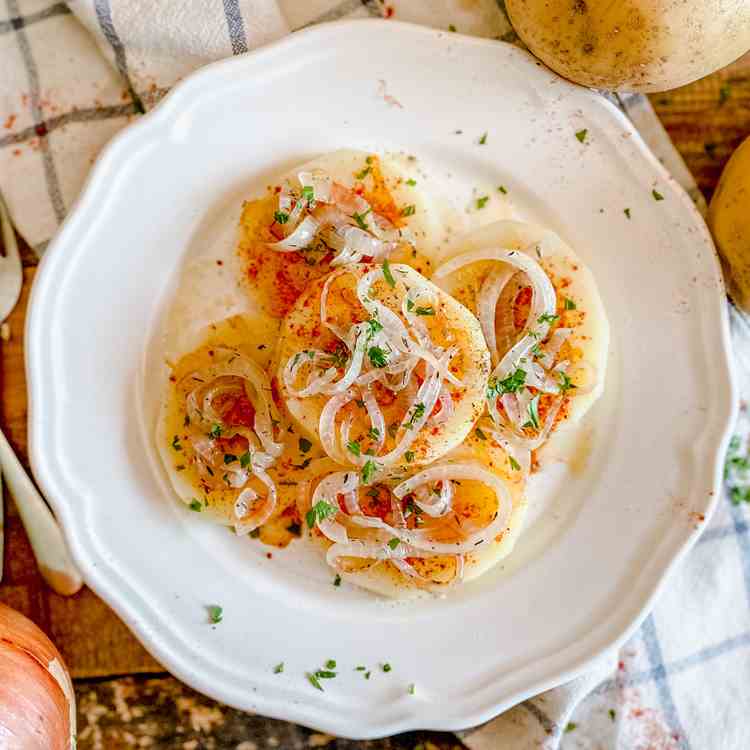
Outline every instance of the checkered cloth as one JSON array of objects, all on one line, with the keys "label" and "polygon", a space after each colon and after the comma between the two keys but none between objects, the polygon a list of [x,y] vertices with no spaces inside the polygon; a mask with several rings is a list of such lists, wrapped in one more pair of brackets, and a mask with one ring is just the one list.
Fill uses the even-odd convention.
[{"label": "checkered cloth", "polygon": [[[500,0],[278,0],[216,0],[204,2],[129,0],[0,0],[0,185],[19,231],[40,254],[77,196],[88,169],[103,144],[126,123],[154,105],[176,80],[207,61],[253,49],[296,28],[346,17],[386,16],[516,42]],[[460,734],[471,750],[579,748],[737,750],[750,748],[750,540],[747,504],[735,505],[726,497],[700,540],[671,581],[657,606],[631,640],[578,680],[528,700],[480,728]],[[700,206],[705,207],[692,179],[644,97],[631,95],[612,99],[627,112],[647,142]],[[740,377],[746,392],[750,391],[750,328],[735,312],[732,321]],[[747,419],[737,427],[746,442]]]}]

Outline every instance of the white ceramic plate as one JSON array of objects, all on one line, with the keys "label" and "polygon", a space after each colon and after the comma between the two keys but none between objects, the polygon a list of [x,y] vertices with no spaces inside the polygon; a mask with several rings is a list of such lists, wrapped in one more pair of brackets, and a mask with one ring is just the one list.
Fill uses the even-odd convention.
[{"label": "white ceramic plate", "polygon": [[[317,27],[250,55],[209,66],[180,84],[156,110],[118,136],[100,157],[78,205],[46,254],[35,283],[26,341],[31,398],[30,447],[35,475],[56,512],[88,584],[112,606],[159,661],[183,681],[228,704],[351,737],[373,737],[415,728],[456,729],[477,724],[529,695],[569,679],[634,628],[676,562],[700,533],[699,515],[712,511],[734,405],[723,284],[709,234],[685,193],[673,183],[622,114],[595,93],[569,85],[513,46],[389,22],[354,22]],[[150,425],[143,427],[139,409],[154,398],[143,372],[153,332],[183,260],[224,231],[228,208],[270,176],[309,157],[342,147],[413,152],[437,175],[469,195],[471,184],[505,185],[519,212],[561,234],[593,270],[610,317],[612,340],[606,394],[592,416],[591,451],[587,465],[567,480],[551,508],[527,529],[508,565],[444,600],[395,605],[347,588],[332,588],[330,578],[293,567],[294,548],[267,561],[262,547],[207,525],[174,503],[154,460]],[[318,693],[303,676],[333,657],[341,674]],[[222,604],[225,620],[215,628],[207,624],[205,605]],[[352,668],[359,663],[373,668],[369,682]],[[376,665],[388,661],[394,668],[386,675]],[[574,134],[587,129],[584,145]],[[271,670],[284,660],[283,675]]]}]

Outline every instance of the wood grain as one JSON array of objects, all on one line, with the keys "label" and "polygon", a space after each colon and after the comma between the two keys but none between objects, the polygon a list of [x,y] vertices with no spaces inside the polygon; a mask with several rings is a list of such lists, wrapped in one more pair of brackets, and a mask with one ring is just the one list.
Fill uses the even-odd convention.
[{"label": "wood grain", "polygon": [[[371,743],[355,743],[320,735],[289,724],[233,711],[197,694],[173,678],[159,674],[136,676],[141,673],[161,673],[160,665],[149,656],[110,609],[87,588],[69,600],[48,591],[38,575],[30,549],[11,499],[6,495],[7,522],[6,533],[5,576],[0,589],[0,599],[28,615],[43,628],[57,644],[77,680],[79,703],[79,749],[92,750],[143,747],[186,750],[202,748],[231,748],[253,750],[262,747],[304,748],[313,747],[410,750],[421,744],[425,750],[443,750],[458,746],[454,737],[435,733],[412,734]],[[650,97],[655,109],[707,198],[711,195],[726,160],[739,143],[750,134],[750,54],[723,71],[684,88]],[[28,294],[35,270],[36,259],[25,243],[22,248],[25,280],[21,302],[10,317],[11,340],[0,344],[0,423],[23,463],[28,467],[26,444],[27,401],[23,359],[23,327]]]}]

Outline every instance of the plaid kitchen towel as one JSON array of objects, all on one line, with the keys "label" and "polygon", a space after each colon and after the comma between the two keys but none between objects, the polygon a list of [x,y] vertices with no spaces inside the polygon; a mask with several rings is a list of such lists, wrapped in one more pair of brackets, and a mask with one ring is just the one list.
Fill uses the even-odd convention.
[{"label": "plaid kitchen towel", "polygon": [[[42,253],[80,190],[88,168],[105,142],[132,119],[152,107],[178,79],[206,62],[255,48],[286,33],[309,25],[344,18],[382,16],[516,42],[500,0],[246,0],[208,0],[202,2],[131,0],[0,0],[0,185],[18,229],[37,253]],[[743,415],[730,451],[729,478],[731,489],[695,548],[672,578],[653,613],[620,652],[602,658],[587,675],[526,701],[477,729],[461,733],[462,741],[473,750],[582,749],[653,750],[692,749],[744,750],[750,746],[750,535],[748,528],[750,461],[748,457],[748,419]],[[611,96],[626,111],[652,149],[703,210],[702,197],[644,96]],[[750,329],[744,318],[732,312],[732,325],[742,392],[750,395]]]}]

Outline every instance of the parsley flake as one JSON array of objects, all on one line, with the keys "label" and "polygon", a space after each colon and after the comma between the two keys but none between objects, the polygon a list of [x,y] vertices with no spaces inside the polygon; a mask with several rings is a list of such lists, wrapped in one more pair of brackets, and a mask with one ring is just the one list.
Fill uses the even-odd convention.
[{"label": "parsley flake", "polygon": [[411,683],[408,688],[408,694],[411,695],[415,695],[416,689],[415,683]]},{"label": "parsley flake", "polygon": [[368,349],[368,356],[373,366],[377,368],[382,368],[388,365],[388,359],[386,354],[381,347],[374,346]]},{"label": "parsley flake", "polygon": [[524,386],[527,372],[521,368],[517,368],[515,371],[502,380],[491,380],[488,386],[488,398],[491,399],[506,393],[514,393]]},{"label": "parsley flake", "polygon": [[333,586],[336,587],[340,587],[341,585],[342,579],[340,575],[338,574],[337,573],[333,581]]},{"label": "parsley flake", "polygon": [[324,691],[324,690],[320,683],[316,674],[310,673],[306,673],[307,678],[311,685],[320,691]]},{"label": "parsley flake", "polygon": [[251,463],[252,458],[252,454],[248,451],[244,452],[239,458],[241,468],[247,468]]},{"label": "parsley flake", "polygon": [[338,509],[330,503],[324,500],[320,500],[306,513],[306,520],[308,527],[312,529],[316,524],[337,513]]},{"label": "parsley flake", "polygon": [[209,433],[209,437],[212,439],[218,439],[222,433],[222,429],[221,425],[217,423],[213,425]]},{"label": "parsley flake", "polygon": [[336,660],[331,659],[326,661],[325,665],[326,669],[332,670],[336,668],[337,664]]},{"label": "parsley flake", "polygon": [[551,324],[559,319],[559,315],[547,313],[544,313],[539,317],[537,322],[541,324],[547,323]]},{"label": "parsley flake", "polygon": [[509,461],[511,468],[517,471],[521,469],[520,465],[514,457],[510,455],[508,455]]},{"label": "parsley flake", "polygon": [[529,416],[529,421],[525,424],[529,424],[538,430],[539,428],[539,415],[538,411],[539,395],[537,395],[530,401],[527,408]]},{"label": "parsley flake", "polygon": [[487,139],[488,133],[485,131],[479,139],[478,143],[480,144],[478,145],[484,145],[487,143]]},{"label": "parsley flake", "polygon": [[577,138],[580,143],[584,143],[586,139],[587,135],[587,129],[581,129],[575,133],[576,138]]},{"label": "parsley flake", "polygon": [[413,427],[415,421],[419,419],[424,415],[426,407],[425,407],[424,403],[420,402],[414,406],[412,414],[409,420],[403,424],[404,426]]},{"label": "parsley flake", "polygon": [[573,722],[569,722],[566,726],[564,731],[567,733],[574,731],[577,727],[578,726],[577,724]]},{"label": "parsley flake", "polygon": [[392,671],[392,666],[388,663],[384,663],[382,666],[382,671],[386,673]]},{"label": "parsley flake", "polygon": [[416,207],[413,203],[402,208],[401,213],[401,217],[406,217],[414,215],[416,211]]},{"label": "parsley flake", "polygon": [[223,618],[223,607],[216,605],[210,605],[207,607],[209,619],[209,622],[213,624],[217,624],[221,622]]},{"label": "parsley flake", "polygon": [[382,267],[383,275],[386,281],[391,288],[395,287],[396,282],[394,278],[390,269],[390,265],[387,259],[383,261]]},{"label": "parsley flake", "polygon": [[561,371],[559,373],[560,378],[559,389],[561,393],[564,393],[571,389],[576,387],[571,381],[567,374]]},{"label": "parsley flake", "polygon": [[352,217],[360,228],[364,230],[368,230],[369,226],[364,219],[367,215],[372,209],[368,208],[366,211],[360,214],[356,212],[352,213]]},{"label": "parsley flake", "polygon": [[379,440],[380,438],[380,430],[377,428],[371,427],[368,431],[368,437],[373,440]]},{"label": "parsley flake", "polygon": [[377,471],[378,467],[375,461],[369,459],[362,468],[361,473],[361,479],[364,484],[370,484],[371,481],[374,475]]},{"label": "parsley flake", "polygon": [[289,218],[289,214],[285,212],[279,211],[278,210],[274,212],[274,220],[277,224],[282,225],[287,223]]},{"label": "parsley flake", "polygon": [[567,310],[573,310],[577,309],[576,303],[571,299],[569,298],[565,298],[564,301],[564,309]]},{"label": "parsley flake", "polygon": [[411,178],[406,181],[406,184],[411,187],[416,186],[416,180],[415,180],[412,178]]},{"label": "parsley flake", "polygon": [[387,544],[391,550],[395,550],[399,545],[401,540],[398,538],[394,537],[389,540]]},{"label": "parsley flake", "polygon": [[278,674],[283,673],[284,669],[284,662],[280,662],[274,667],[273,672],[274,674]]},{"label": "parsley flake", "polygon": [[314,201],[314,190],[313,186],[303,186],[301,193],[302,198],[308,203],[308,205]]},{"label": "parsley flake", "polygon": [[478,438],[482,440],[487,440],[487,436],[486,435],[481,429],[482,428],[477,427],[476,429],[475,427],[475,433]]},{"label": "parsley flake", "polygon": [[480,209],[484,208],[489,200],[489,196],[483,196],[476,199],[476,205],[477,209]]},{"label": "parsley flake", "polygon": [[664,196],[655,189],[652,189],[652,195],[655,201],[660,201],[664,200]]},{"label": "parsley flake", "polygon": [[355,175],[356,179],[361,180],[363,180],[371,171],[371,166],[368,165],[361,171]]},{"label": "parsley flake", "polygon": [[612,722],[613,721],[614,723],[616,716],[616,711],[613,709],[609,709],[608,712],[608,714]]},{"label": "parsley flake", "polygon": [[182,451],[182,447],[179,440],[179,436],[178,435],[174,435],[172,443],[171,442],[171,447],[176,451]]},{"label": "parsley flake", "polygon": [[631,218],[631,209],[629,208],[625,208],[623,212],[630,221]]},{"label": "parsley flake", "polygon": [[347,449],[355,456],[361,456],[361,449],[360,445],[358,441],[349,441],[346,445]]},{"label": "parsley flake", "polygon": [[203,504],[197,499],[193,498],[189,505],[190,510],[197,512],[202,512]]},{"label": "parsley flake", "polygon": [[300,451],[303,453],[307,453],[310,449],[312,445],[311,441],[303,437],[300,437],[298,442]]},{"label": "parsley flake", "polygon": [[426,307],[417,307],[415,311],[418,316],[435,316],[435,310],[431,305]]},{"label": "parsley flake", "polygon": [[404,455],[407,462],[408,463],[412,463],[414,459],[414,455],[415,455],[413,451],[406,451]]},{"label": "parsley flake", "polygon": [[508,192],[508,191],[505,186],[501,185],[498,187],[498,191],[503,194],[507,194]]},{"label": "parsley flake", "polygon": [[448,28],[449,32],[456,32],[457,30],[456,26],[453,24],[449,24]]}]

